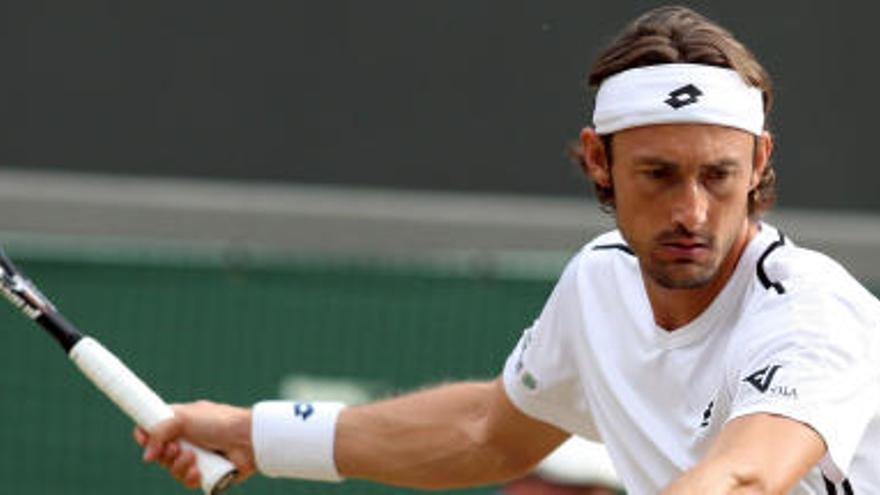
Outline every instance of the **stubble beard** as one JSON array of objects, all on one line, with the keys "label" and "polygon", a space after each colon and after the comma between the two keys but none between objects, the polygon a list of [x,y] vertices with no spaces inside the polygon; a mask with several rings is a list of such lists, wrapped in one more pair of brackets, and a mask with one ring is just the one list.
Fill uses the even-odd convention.
[{"label": "stubble beard", "polygon": [[[718,275],[719,263],[713,258],[710,263],[699,265],[693,262],[664,261],[652,260],[644,267],[646,275],[656,284],[667,289],[697,289],[709,285]],[[684,269],[687,273],[682,273],[682,265],[692,265]]]},{"label": "stubble beard", "polygon": [[683,235],[699,241],[708,248],[709,256],[702,260],[686,259],[687,258],[669,260],[659,259],[649,254],[647,260],[642,267],[645,274],[655,283],[661,287],[668,289],[697,289],[707,286],[716,279],[722,262],[732,245],[718,247],[717,237],[707,234],[688,233],[679,225],[674,231],[661,233],[655,241],[659,244],[666,240]]}]

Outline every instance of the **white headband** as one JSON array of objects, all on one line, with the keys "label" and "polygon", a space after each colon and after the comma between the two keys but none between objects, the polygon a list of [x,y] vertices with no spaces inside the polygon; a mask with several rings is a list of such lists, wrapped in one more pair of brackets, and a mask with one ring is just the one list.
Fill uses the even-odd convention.
[{"label": "white headband", "polygon": [[758,136],[762,134],[764,122],[763,102],[761,90],[747,84],[737,72],[730,69],[698,64],[664,64],[630,69],[612,76],[601,84],[597,92],[593,120],[597,134],[609,134],[623,129],[654,124],[695,123],[715,124],[741,129]]}]

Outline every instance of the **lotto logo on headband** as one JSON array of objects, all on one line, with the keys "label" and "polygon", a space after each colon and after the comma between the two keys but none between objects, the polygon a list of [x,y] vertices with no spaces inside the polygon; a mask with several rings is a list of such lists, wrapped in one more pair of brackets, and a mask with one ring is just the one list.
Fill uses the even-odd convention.
[{"label": "lotto logo on headband", "polygon": [[703,92],[698,88],[692,84],[688,84],[669,93],[669,98],[663,101],[671,107],[676,110],[680,108],[698,102],[698,97],[703,95]]}]

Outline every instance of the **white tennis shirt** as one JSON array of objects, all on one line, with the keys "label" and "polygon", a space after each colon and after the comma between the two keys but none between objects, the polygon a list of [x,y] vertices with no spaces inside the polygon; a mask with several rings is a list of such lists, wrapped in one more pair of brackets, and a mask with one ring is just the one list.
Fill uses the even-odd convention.
[{"label": "white tennis shirt", "polygon": [[617,230],[603,235],[586,245],[567,266],[535,324],[526,331],[508,359],[503,374],[507,395],[524,413],[590,439],[604,442],[630,495],[655,495],[702,458],[727,420],[760,411],[785,416],[806,423],[820,434],[828,447],[828,454],[797,486],[792,494],[880,494],[880,302],[829,257],[794,245],[773,227],[762,223],[760,232],[750,241],[726,286],[703,313],[686,325],[669,333],[655,324],[638,263]]}]

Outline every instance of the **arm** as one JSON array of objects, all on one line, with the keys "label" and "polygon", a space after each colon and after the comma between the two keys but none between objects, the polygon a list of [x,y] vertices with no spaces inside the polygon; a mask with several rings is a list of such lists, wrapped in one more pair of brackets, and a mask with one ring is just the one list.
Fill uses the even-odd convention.
[{"label": "arm", "polygon": [[491,382],[454,384],[344,411],[337,426],[336,449],[336,464],[344,476],[364,478],[385,483],[423,488],[449,488],[497,482],[523,474],[570,435],[556,428],[527,416],[511,405],[499,378]]},{"label": "arm", "polygon": [[[566,438],[568,434],[552,426],[524,415],[511,404],[500,380],[450,384],[388,400],[344,409],[338,420],[334,448],[336,465],[342,476],[368,479],[384,483],[422,488],[437,488],[467,486],[496,482],[523,474]],[[149,436],[136,430],[136,440],[146,447],[144,458],[149,461],[156,460],[168,468],[172,475],[188,486],[195,486],[199,481],[191,456],[180,453],[173,440],[183,436],[196,444],[225,453],[245,477],[254,472],[254,459],[250,439],[250,416],[248,410],[204,402],[175,407],[176,417],[163,423]]]},{"label": "arm", "polygon": [[725,426],[702,461],[666,488],[661,495],[756,495],[788,493],[799,480],[819,461],[826,451],[825,445],[819,434],[803,423],[781,416],[759,413],[744,416],[733,420]]}]

